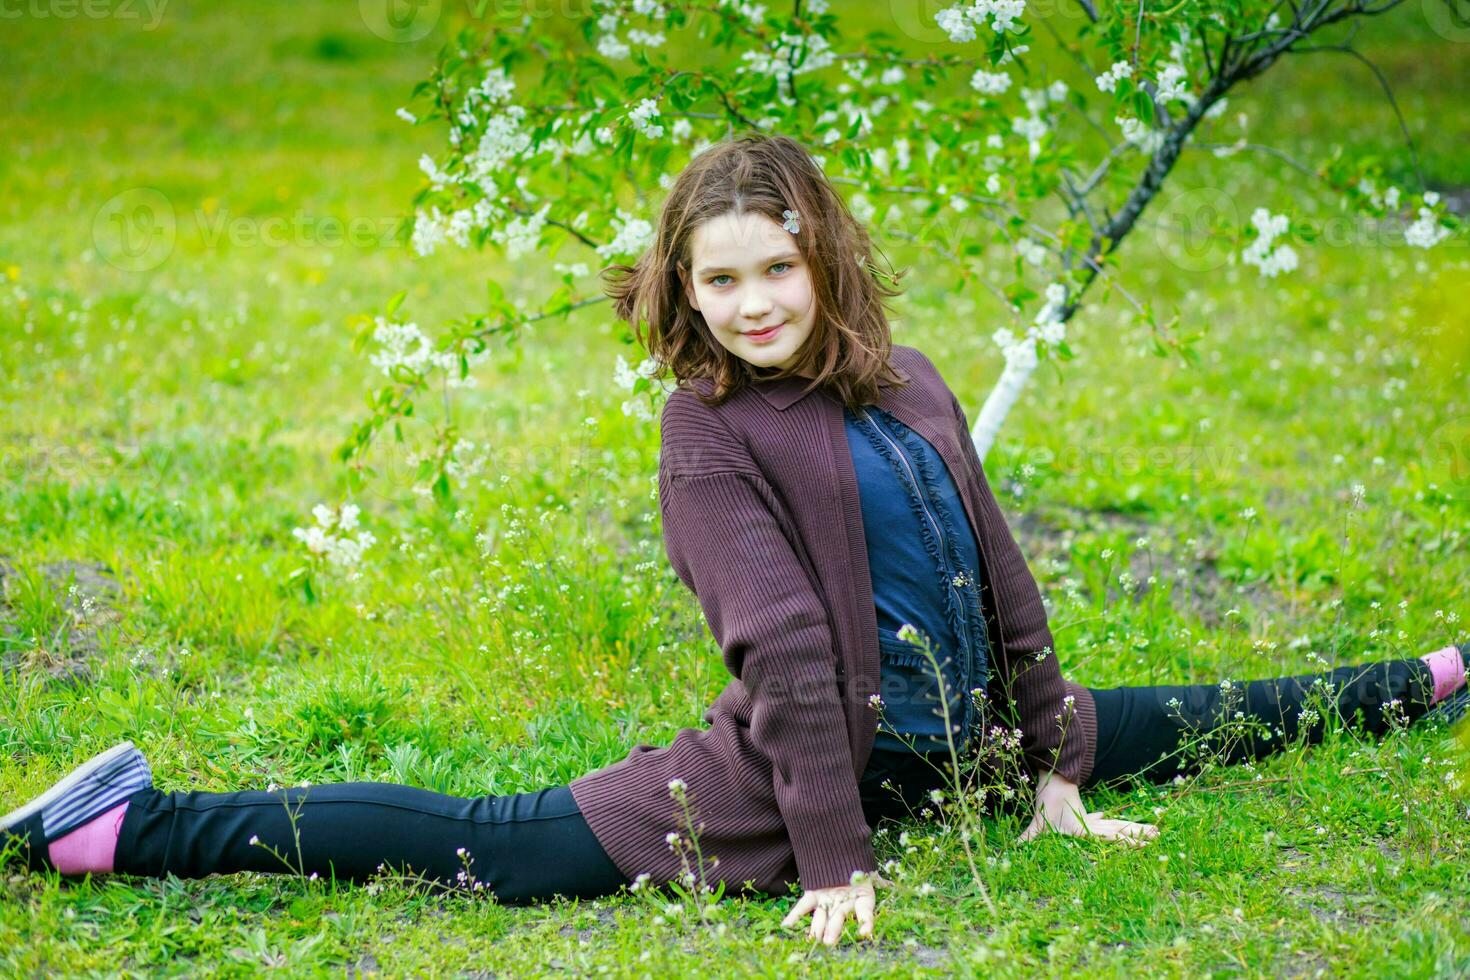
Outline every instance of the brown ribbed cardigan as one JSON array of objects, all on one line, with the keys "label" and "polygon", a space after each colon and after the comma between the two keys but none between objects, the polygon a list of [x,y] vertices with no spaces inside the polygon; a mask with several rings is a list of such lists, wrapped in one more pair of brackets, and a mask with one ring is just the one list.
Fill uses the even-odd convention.
[{"label": "brown ribbed cardigan", "polygon": [[[868,698],[879,690],[878,635],[856,477],[845,433],[842,403],[823,391],[803,392],[805,378],[757,382],[713,410],[683,387],[670,395],[662,412],[658,487],[666,553],[679,578],[694,592],[733,679],[703,714],[707,728],[682,728],[669,746],[636,745],[624,760],[571,781],[570,791],[599,842],[629,879],[646,872],[657,882],[677,880],[682,867],[665,834],[686,829],[667,784],[682,778],[697,818],[707,880],[779,895],[798,877],[805,890],[849,883],[851,872],[877,869],[857,785],[872,748],[878,717]],[[990,704],[1010,693],[1019,719],[1025,760],[1035,776],[1049,769],[1080,785],[1090,772],[1096,723],[1090,696],[1062,679],[1039,590],[990,490],[960,405],[930,360],[915,348],[894,345],[889,363],[906,385],[883,386],[878,404],[935,446],[955,480],[977,540],[990,589],[986,612],[992,654]],[[688,383],[708,394],[712,382],[698,378]],[[1066,694],[1075,694],[1074,714],[1063,713]]]}]

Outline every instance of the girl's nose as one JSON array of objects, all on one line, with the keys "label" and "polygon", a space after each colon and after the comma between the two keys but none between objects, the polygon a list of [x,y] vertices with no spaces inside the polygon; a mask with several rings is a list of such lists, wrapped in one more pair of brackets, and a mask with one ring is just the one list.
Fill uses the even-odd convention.
[{"label": "girl's nose", "polygon": [[740,312],[742,316],[751,319],[760,319],[769,313],[773,305],[768,296],[759,291],[745,293],[740,306]]}]

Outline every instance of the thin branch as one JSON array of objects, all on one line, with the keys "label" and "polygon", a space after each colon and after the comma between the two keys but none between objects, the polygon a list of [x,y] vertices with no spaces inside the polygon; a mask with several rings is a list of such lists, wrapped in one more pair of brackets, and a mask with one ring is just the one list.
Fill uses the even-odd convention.
[{"label": "thin branch", "polygon": [[1336,52],[1345,53],[1357,59],[1371,70],[1378,82],[1395,115],[1409,152],[1412,166],[1422,191],[1427,186],[1421,170],[1414,141],[1394,96],[1389,83],[1379,68],[1363,54],[1350,46],[1350,41],[1341,45],[1331,46],[1303,46],[1292,48],[1293,52],[1313,53],[1318,52]]},{"label": "thin branch", "polygon": [[[1304,174],[1315,178],[1321,176],[1313,168],[1275,147],[1263,144],[1249,143],[1242,140],[1235,143],[1187,142],[1185,148],[1214,150],[1229,149],[1233,151],[1248,150],[1264,153],[1276,157]],[[1223,154],[1216,153],[1217,158]]]},{"label": "thin branch", "polygon": [[1095,217],[1088,206],[1085,195],[1079,192],[1072,182],[1070,172],[1064,167],[1061,171],[1061,176],[1066,185],[1067,190],[1072,196],[1090,227],[1095,233],[1098,227]]},{"label": "thin branch", "polygon": [[1118,142],[1111,146],[1108,154],[1097,166],[1078,191],[1084,196],[1090,195],[1092,191],[1104,177],[1111,166],[1112,162],[1132,145],[1125,142]]},{"label": "thin branch", "polygon": [[[886,233],[895,237],[923,247],[932,249],[939,252],[962,268],[967,266],[963,258],[946,247],[930,240],[921,239],[911,233],[890,229],[885,229]],[[1013,304],[1001,289],[977,274],[975,278],[994,293],[1008,312],[1013,312]]]},{"label": "thin branch", "polygon": [[1041,18],[1041,22],[1051,34],[1058,46],[1072,56],[1082,69],[1086,76],[1090,78],[1095,77],[1098,73],[1091,68],[1082,54],[1078,46],[1068,44],[1053,25],[1050,18]]},{"label": "thin branch", "polygon": [[[547,217],[542,219],[545,224],[560,228],[586,246],[595,250],[599,244],[561,220]],[[524,210],[512,204],[508,207],[512,212],[522,217],[529,217],[536,212]]]},{"label": "thin branch", "polygon": [[1141,49],[1141,34],[1145,4],[1146,0],[1139,0],[1135,36],[1131,60],[1133,69],[1137,72],[1139,53]]}]

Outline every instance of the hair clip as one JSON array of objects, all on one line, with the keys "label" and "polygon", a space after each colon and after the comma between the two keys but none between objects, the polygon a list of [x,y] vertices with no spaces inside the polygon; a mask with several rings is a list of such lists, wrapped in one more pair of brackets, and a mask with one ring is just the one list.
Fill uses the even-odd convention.
[{"label": "hair clip", "polygon": [[798,233],[800,227],[799,223],[800,217],[799,211],[788,209],[782,211],[784,220],[782,227],[786,230],[793,234]]}]

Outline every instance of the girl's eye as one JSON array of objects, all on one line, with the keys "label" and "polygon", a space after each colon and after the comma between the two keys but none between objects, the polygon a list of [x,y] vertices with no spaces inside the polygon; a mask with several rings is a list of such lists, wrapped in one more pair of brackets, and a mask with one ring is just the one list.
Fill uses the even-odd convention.
[{"label": "girl's eye", "polygon": [[[724,285],[719,279],[729,279],[729,276],[722,272],[716,276],[710,276],[710,283],[711,287],[717,287],[717,285]],[[772,269],[778,269],[784,265],[788,270],[792,263],[786,262],[772,263]]]}]

